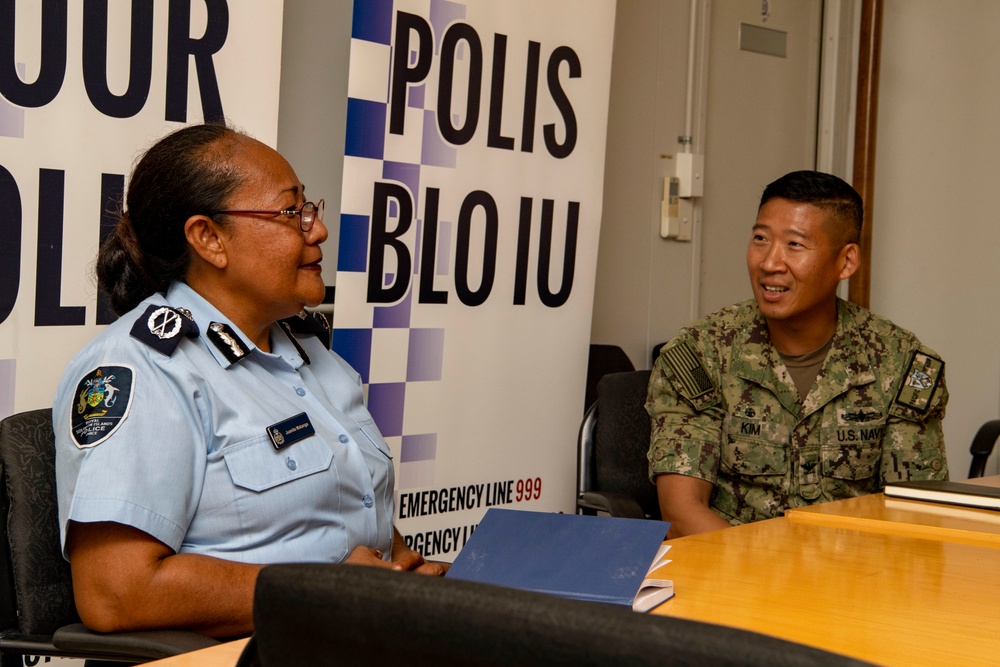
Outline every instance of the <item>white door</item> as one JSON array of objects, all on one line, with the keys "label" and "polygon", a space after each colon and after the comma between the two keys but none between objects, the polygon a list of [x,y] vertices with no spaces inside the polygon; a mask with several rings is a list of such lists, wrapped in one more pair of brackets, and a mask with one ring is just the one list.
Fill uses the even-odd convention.
[{"label": "white door", "polygon": [[702,202],[702,233],[699,314],[704,315],[751,296],[745,265],[745,250],[763,186],[789,171],[815,168],[823,6],[822,0],[719,0],[711,3],[706,116],[705,157],[705,190]]}]

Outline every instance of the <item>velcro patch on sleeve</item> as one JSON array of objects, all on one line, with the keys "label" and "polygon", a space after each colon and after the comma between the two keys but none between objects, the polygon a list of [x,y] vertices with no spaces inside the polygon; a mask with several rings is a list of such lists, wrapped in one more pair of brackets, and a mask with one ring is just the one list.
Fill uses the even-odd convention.
[{"label": "velcro patch on sleeve", "polygon": [[944,366],[944,362],[936,357],[920,352],[915,352],[907,369],[905,376],[895,400],[897,404],[910,408],[920,413],[924,413],[928,410],[932,396],[939,382]]},{"label": "velcro patch on sleeve", "polygon": [[714,386],[708,374],[701,361],[687,342],[681,342],[664,350],[662,355],[679,382],[685,398],[692,400],[707,394],[713,390]]}]

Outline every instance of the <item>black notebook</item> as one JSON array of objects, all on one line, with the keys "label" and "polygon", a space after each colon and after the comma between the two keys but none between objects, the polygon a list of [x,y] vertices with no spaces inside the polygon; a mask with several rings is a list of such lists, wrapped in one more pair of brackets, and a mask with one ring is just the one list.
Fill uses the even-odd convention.
[{"label": "black notebook", "polygon": [[887,497],[891,497],[954,504],[989,509],[1000,510],[1000,487],[946,481],[928,480],[891,483],[885,486],[884,492]]}]

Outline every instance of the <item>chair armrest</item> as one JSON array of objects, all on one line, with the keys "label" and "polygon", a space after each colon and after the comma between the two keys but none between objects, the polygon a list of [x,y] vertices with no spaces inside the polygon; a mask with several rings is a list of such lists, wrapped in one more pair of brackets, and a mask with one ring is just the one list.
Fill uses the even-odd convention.
[{"label": "chair armrest", "polygon": [[109,658],[114,656],[158,659],[172,656],[219,644],[219,640],[192,632],[179,630],[167,630],[107,633],[94,632],[81,623],[62,626],[53,634],[52,644],[59,650],[103,653]]},{"label": "chair armrest", "polygon": [[621,493],[588,491],[580,494],[576,505],[581,508],[606,512],[612,516],[619,517],[643,519],[647,518],[640,505],[633,499]]},{"label": "chair armrest", "polygon": [[972,462],[970,467],[969,478],[975,478],[984,476],[986,463],[994,447],[996,441],[1000,436],[1000,420],[991,420],[984,423],[976,433],[970,447],[970,451],[972,455]]}]

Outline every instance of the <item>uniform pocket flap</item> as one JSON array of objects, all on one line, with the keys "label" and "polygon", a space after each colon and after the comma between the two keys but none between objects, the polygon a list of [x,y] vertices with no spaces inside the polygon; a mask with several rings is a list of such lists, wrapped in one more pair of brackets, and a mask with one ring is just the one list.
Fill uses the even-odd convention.
[{"label": "uniform pocket flap", "polygon": [[314,437],[298,443],[280,451],[275,450],[267,436],[262,437],[233,446],[223,453],[226,464],[234,484],[246,489],[259,492],[329,469],[333,458],[333,452],[322,441]]},{"label": "uniform pocket flap", "polygon": [[723,467],[735,473],[743,475],[782,475],[786,473],[788,465],[788,455],[785,448],[757,441],[743,440],[730,441],[729,446],[723,447],[721,462]]}]

